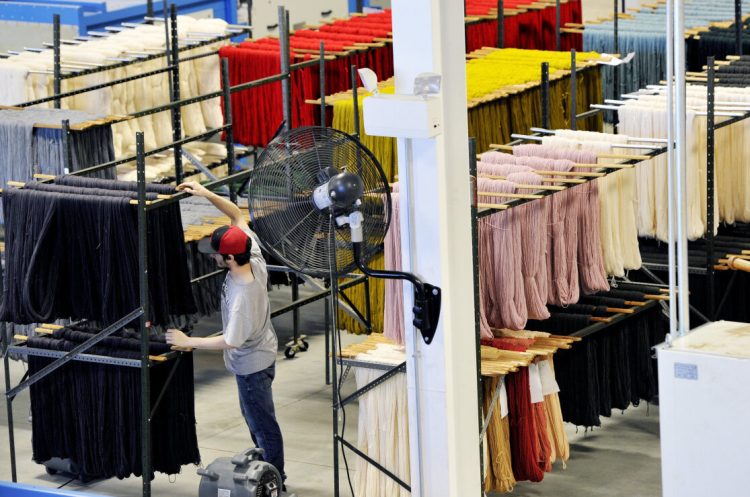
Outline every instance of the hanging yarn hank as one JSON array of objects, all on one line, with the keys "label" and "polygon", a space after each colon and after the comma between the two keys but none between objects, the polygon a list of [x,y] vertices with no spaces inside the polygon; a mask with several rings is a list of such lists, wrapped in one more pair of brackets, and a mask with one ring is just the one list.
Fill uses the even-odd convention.
[{"label": "hanging yarn hank", "polygon": [[[523,329],[528,317],[521,260],[520,217],[512,210],[496,213],[481,219],[479,225],[479,235],[480,283],[484,288],[482,295],[489,300],[486,309],[489,322],[493,327],[502,328]],[[477,187],[480,192],[496,193],[499,195],[482,197],[489,203],[504,203],[503,193],[516,193],[515,183],[503,180],[491,180],[484,178],[478,178]]]},{"label": "hanging yarn hank", "polygon": [[[72,460],[87,478],[123,478],[142,475],[140,449],[140,413],[126,407],[140,404],[140,370],[136,368],[73,361],[30,387],[33,459],[40,464],[54,457]],[[153,470],[169,474],[179,473],[183,465],[200,463],[195,426],[192,354],[183,354],[173,374],[172,363],[156,364],[150,367],[153,402],[170,377],[170,382],[152,419]],[[28,347],[67,351],[93,336],[99,330],[78,328],[55,331],[54,337],[29,337]],[[130,359],[140,359],[140,339],[111,336],[90,349],[87,353]],[[33,375],[51,362],[49,358],[29,355],[29,372]],[[157,355],[169,350],[169,346],[162,341],[151,341],[150,352]],[[96,428],[103,426],[112,428],[104,430]]]},{"label": "hanging yarn hank", "polygon": [[[105,180],[69,177],[59,178],[56,185],[39,185],[29,181],[28,188],[7,190],[2,197],[9,216],[6,226],[6,259],[14,262],[6,266],[2,312],[4,320],[19,323],[51,322],[58,318],[80,317],[106,323],[114,322],[138,307],[137,248],[137,226],[135,209],[129,204],[134,192],[126,191],[118,196],[109,191],[102,194],[93,189],[60,185],[64,183],[127,187],[131,185]],[[149,211],[149,224],[152,231],[149,248],[153,277],[149,279],[152,313],[150,317],[155,324],[169,324],[172,315],[193,314],[195,310],[187,268],[179,209],[175,203],[174,210],[170,207]],[[108,230],[109,226],[118,226],[118,230]],[[149,187],[164,192],[164,187]]]}]

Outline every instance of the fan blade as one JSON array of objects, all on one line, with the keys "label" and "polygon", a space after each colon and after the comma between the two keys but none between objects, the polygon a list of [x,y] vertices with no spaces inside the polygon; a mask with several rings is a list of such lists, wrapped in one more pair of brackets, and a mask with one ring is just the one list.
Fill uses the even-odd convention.
[{"label": "fan blade", "polygon": [[276,247],[283,239],[287,238],[288,234],[293,232],[306,220],[312,215],[320,212],[311,209],[310,212],[301,219],[292,227],[286,231],[286,234],[282,235],[281,239],[275,243],[270,245],[270,247]]}]

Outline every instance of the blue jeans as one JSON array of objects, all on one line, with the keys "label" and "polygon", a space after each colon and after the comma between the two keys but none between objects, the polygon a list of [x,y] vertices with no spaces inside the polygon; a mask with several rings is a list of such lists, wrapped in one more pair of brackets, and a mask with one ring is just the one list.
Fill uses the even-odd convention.
[{"label": "blue jeans", "polygon": [[236,375],[239,393],[240,407],[249,429],[254,443],[264,450],[264,460],[275,466],[285,480],[283,441],[281,431],[275,416],[275,411],[272,394],[272,383],[275,376],[275,363],[264,370],[247,375]]}]

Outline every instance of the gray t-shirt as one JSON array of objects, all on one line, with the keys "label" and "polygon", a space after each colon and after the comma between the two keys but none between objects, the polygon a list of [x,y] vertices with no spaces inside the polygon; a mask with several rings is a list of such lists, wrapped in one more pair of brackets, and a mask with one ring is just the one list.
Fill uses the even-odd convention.
[{"label": "gray t-shirt", "polygon": [[277,337],[270,318],[270,305],[267,289],[268,274],[265,261],[262,256],[256,235],[247,229],[246,233],[253,239],[250,262],[255,279],[249,283],[240,283],[233,280],[231,274],[227,274],[222,290],[221,306],[224,338],[227,343],[237,348],[224,350],[224,361],[228,370],[237,375],[247,375],[263,370],[273,364],[276,358],[278,344]]}]

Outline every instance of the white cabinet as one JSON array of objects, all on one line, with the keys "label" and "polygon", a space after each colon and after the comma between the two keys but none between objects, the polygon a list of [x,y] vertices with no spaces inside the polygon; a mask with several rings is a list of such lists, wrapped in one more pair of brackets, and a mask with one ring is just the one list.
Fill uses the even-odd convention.
[{"label": "white cabinet", "polygon": [[278,36],[278,6],[283,5],[289,12],[291,30],[303,28],[306,24],[317,25],[323,20],[346,17],[348,13],[348,0],[253,0],[253,17],[252,22],[254,39],[266,36]]},{"label": "white cabinet", "polygon": [[253,0],[252,9],[252,25],[254,38],[259,38],[271,35],[275,36],[278,35],[278,8],[280,4],[280,0]]},{"label": "white cabinet", "polygon": [[750,488],[750,473],[744,466],[750,441],[750,430],[747,426],[747,415],[750,410],[750,324],[719,321],[700,327],[684,337],[675,340],[672,348],[659,348],[658,353],[660,417],[662,458],[662,485],[664,497],[746,497]]}]

